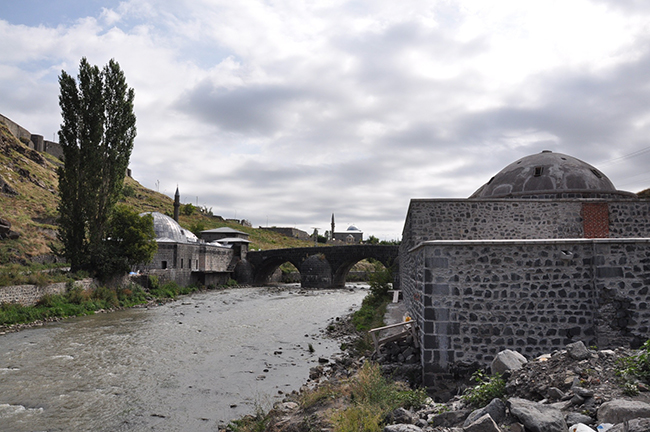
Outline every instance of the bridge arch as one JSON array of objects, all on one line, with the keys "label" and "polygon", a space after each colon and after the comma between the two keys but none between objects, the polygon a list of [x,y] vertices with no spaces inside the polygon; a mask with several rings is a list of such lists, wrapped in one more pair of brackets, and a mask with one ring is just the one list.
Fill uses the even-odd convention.
[{"label": "bridge arch", "polygon": [[392,267],[398,263],[399,247],[382,245],[346,245],[339,246],[281,249],[262,251],[252,251],[248,253],[246,258],[250,265],[253,276],[251,281],[257,284],[266,284],[269,277],[282,263],[289,261],[301,272],[301,283],[304,288],[344,287],[348,273],[354,264],[366,258],[373,258],[379,261],[386,267]]},{"label": "bridge arch", "polygon": [[290,262],[299,272],[301,268],[301,263],[294,260],[293,259],[280,256],[273,256],[263,261],[259,267],[252,270],[252,282],[256,285],[264,285],[268,283],[270,278],[280,266],[286,262]]}]

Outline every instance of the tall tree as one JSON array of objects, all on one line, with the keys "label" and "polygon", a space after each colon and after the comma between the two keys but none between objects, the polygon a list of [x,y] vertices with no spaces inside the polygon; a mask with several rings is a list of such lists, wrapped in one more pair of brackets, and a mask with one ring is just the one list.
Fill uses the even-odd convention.
[{"label": "tall tree", "polygon": [[128,87],[124,74],[116,61],[112,60],[102,69],[89,64],[86,58],[81,58],[77,80],[64,71],[59,78],[60,90],[59,102],[63,121],[58,135],[64,156],[64,165],[58,169],[60,198],[59,207],[59,237],[63,245],[63,254],[69,261],[73,271],[82,269],[91,270],[106,257],[106,242],[109,220],[122,188],[136,133],[136,118],[133,110],[134,90]]}]

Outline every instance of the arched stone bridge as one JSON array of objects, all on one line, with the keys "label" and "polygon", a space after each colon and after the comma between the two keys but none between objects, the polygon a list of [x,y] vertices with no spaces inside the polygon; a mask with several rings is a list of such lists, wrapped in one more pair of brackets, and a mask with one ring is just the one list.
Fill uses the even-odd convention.
[{"label": "arched stone bridge", "polygon": [[[398,246],[378,245],[347,245],[341,246],[295,248],[248,252],[244,261],[240,262],[236,270],[236,277],[239,282],[264,285],[279,266],[286,262],[292,263],[301,274],[301,286],[305,288],[319,288],[344,287],[348,273],[354,264],[366,258],[372,258],[377,260],[387,267],[398,265]],[[394,275],[400,274],[395,267]]]}]

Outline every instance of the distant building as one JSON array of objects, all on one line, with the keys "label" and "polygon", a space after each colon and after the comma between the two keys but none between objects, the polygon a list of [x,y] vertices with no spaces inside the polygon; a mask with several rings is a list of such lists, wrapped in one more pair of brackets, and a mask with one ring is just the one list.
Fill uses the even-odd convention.
[{"label": "distant building", "polygon": [[157,276],[161,282],[173,281],[183,286],[198,283],[208,286],[225,284],[233,275],[237,264],[244,259],[248,250],[248,234],[229,228],[222,228],[214,230],[207,230],[207,237],[211,239],[207,241],[205,237],[199,239],[190,231],[181,227],[173,218],[157,212],[144,213],[151,214],[154,220],[154,228],[158,249],[151,263],[139,269],[143,274]]},{"label": "distant building", "polygon": [[363,232],[353,225],[349,226],[346,231],[340,232],[335,232],[335,219],[334,214],[332,214],[331,223],[330,240],[334,242],[341,242],[349,244],[359,244],[363,242]]}]

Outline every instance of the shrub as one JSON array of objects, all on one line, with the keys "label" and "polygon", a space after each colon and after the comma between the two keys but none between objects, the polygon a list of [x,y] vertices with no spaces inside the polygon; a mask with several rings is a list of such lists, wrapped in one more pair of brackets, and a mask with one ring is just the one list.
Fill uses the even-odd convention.
[{"label": "shrub", "polygon": [[90,301],[91,297],[90,293],[79,286],[75,286],[71,281],[70,283],[66,284],[66,296],[69,303],[76,304],[82,304]]},{"label": "shrub", "polygon": [[393,274],[392,269],[383,267],[381,263],[375,261],[374,266],[374,272],[371,273],[369,277],[370,291],[371,295],[381,298],[389,295],[388,291],[391,289],[393,280]]},{"label": "shrub", "polygon": [[93,299],[98,300],[103,308],[112,308],[120,306],[116,290],[104,286],[96,287],[91,296]]},{"label": "shrub", "polygon": [[390,412],[399,407],[412,407],[419,408],[424,402],[427,397],[425,390],[410,390],[399,384],[390,382],[383,376],[379,365],[366,362],[360,370],[357,376],[350,384],[352,406],[336,414],[333,418],[336,432],[355,432],[360,431],[377,432],[381,430],[381,422]]},{"label": "shrub", "polygon": [[471,379],[478,383],[475,387],[467,389],[462,398],[466,402],[471,405],[479,408],[485,406],[495,398],[502,398],[505,394],[505,381],[500,374],[497,373],[491,376],[486,375],[483,371],[479,370],[472,375]]},{"label": "shrub", "polygon": [[632,382],[635,378],[650,384],[650,340],[647,340],[641,347],[638,352],[634,355],[620,359],[616,374],[620,376],[624,379],[625,384],[633,384]]}]

